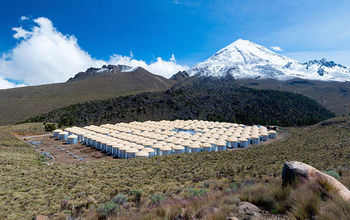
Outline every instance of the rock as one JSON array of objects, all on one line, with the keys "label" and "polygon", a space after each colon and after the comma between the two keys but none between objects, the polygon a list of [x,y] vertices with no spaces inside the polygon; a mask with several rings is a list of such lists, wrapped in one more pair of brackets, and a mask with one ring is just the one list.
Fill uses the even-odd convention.
[{"label": "rock", "polygon": [[227,217],[226,220],[240,220],[236,217]]},{"label": "rock", "polygon": [[261,210],[256,206],[251,203],[247,202],[242,202],[239,207],[239,214],[243,214],[251,216],[259,217],[263,216],[261,214]]},{"label": "rock", "polygon": [[189,78],[189,76],[187,72],[185,71],[180,71],[178,72],[171,77],[170,80],[173,80],[179,82],[188,78]]},{"label": "rock", "polygon": [[322,172],[307,164],[300,162],[296,161],[293,161],[289,162],[285,162],[283,168],[282,172],[282,176],[283,186],[285,186],[293,183],[296,181],[306,182],[321,179],[325,180],[330,184],[338,191],[340,196],[345,200],[350,200],[350,192],[343,184],[333,177]]},{"label": "rock", "polygon": [[195,217],[197,218],[195,219],[201,219],[205,217],[206,216],[208,216],[217,212],[218,212],[218,208],[212,207],[205,207],[207,208],[203,208],[200,210],[199,211]]},{"label": "rock", "polygon": [[48,217],[44,215],[38,215],[33,219],[36,220],[48,220]]}]

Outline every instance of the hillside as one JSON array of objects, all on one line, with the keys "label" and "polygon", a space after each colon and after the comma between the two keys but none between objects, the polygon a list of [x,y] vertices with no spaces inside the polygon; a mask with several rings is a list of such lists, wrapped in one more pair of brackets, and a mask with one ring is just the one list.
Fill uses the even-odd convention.
[{"label": "hillside", "polygon": [[301,94],[315,100],[322,105],[328,109],[333,112],[338,116],[346,116],[350,114],[350,82],[319,81],[312,80],[296,79],[289,80],[285,81],[280,81],[272,79],[257,80],[251,79],[242,79],[236,81],[238,85],[255,89],[269,89],[276,90],[293,92]]},{"label": "hillside", "polygon": [[111,123],[137,121],[156,120],[193,119],[234,122],[248,124],[274,124],[284,126],[295,126],[313,124],[334,116],[334,114],[312,100],[304,96],[292,93],[269,90],[258,90],[241,87],[236,85],[234,80],[230,79],[221,80],[210,78],[192,78],[182,82],[171,89],[164,92],[145,93],[77,104],[55,110],[43,115],[29,119],[28,121],[35,122],[57,122],[63,125],[81,125]]},{"label": "hillside", "polygon": [[0,90],[0,125],[16,123],[31,117],[52,111],[54,109],[73,104],[98,99],[103,99],[125,95],[135,94],[141,92],[166,90],[172,86],[174,82],[163,77],[151,73],[142,68],[138,68],[130,72],[115,72],[80,78],[80,80],[70,80],[71,82],[53,84],[18,88],[4,90]]},{"label": "hillside", "polygon": [[60,204],[65,200],[79,210],[89,208],[97,211],[100,204],[108,202],[118,194],[127,195],[130,210],[137,210],[133,206],[138,206],[132,193],[136,191],[141,192],[141,202],[145,204],[151,204],[153,196],[160,194],[166,198],[178,198],[192,189],[199,190],[198,194],[209,191],[232,189],[236,190],[245,185],[261,182],[269,182],[281,179],[282,164],[286,161],[298,160],[307,163],[321,170],[327,170],[342,171],[342,180],[349,188],[350,184],[349,175],[346,171],[348,164],[348,157],[350,150],[349,118],[337,118],[309,127],[287,129],[290,137],[281,141],[259,147],[254,147],[242,150],[218,152],[205,152],[193,154],[172,155],[147,159],[125,160],[113,160],[95,163],[60,164],[53,166],[47,166],[41,163],[42,159],[33,149],[20,147],[0,147],[0,184],[2,191],[0,195],[0,218],[13,219],[31,218],[38,214],[45,214],[68,215],[65,210],[60,209]]}]

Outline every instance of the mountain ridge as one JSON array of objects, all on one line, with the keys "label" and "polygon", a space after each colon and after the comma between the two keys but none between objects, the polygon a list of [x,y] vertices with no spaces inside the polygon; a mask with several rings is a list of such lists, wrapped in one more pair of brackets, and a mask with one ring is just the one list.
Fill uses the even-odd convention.
[{"label": "mountain ridge", "polygon": [[239,39],[231,44],[215,53],[215,54],[203,62],[197,64],[188,71],[191,76],[195,75],[210,76],[221,78],[228,74],[233,76],[236,79],[243,79],[247,78],[258,79],[265,79],[270,78],[284,81],[289,79],[298,78],[311,80],[334,81],[350,81],[350,69],[341,65],[325,59],[309,61],[304,63],[294,60],[270,50],[262,46],[246,40]]},{"label": "mountain ridge", "polygon": [[43,85],[0,90],[0,125],[16,123],[20,122],[28,118],[48,112],[54,109],[73,104],[87,101],[103,99],[140,93],[140,92],[157,91],[162,91],[168,89],[175,84],[175,82],[158,75],[153,74],[142,68],[137,68],[129,72],[115,72],[97,75],[83,79],[77,79],[72,81],[61,83]]},{"label": "mountain ridge", "polygon": [[71,82],[75,81],[82,80],[100,75],[104,74],[113,73],[131,72],[136,69],[129,66],[123,65],[104,65],[100,68],[96,68],[92,67],[88,68],[85,72],[80,72],[75,75],[75,76],[68,79],[67,82]]},{"label": "mountain ridge", "polygon": [[72,105],[51,111],[52,112],[28,119],[27,122],[55,122],[63,126],[71,126],[75,125],[82,126],[95,124],[155,120],[196,119],[200,120],[221,121],[249,124],[274,124],[284,126],[296,126],[314,124],[327,118],[334,117],[334,114],[313,100],[299,94],[281,91],[252,89],[250,88],[239,86],[233,78],[218,79],[211,77],[191,77],[165,91],[153,92],[148,92],[102,100],[91,101]]}]

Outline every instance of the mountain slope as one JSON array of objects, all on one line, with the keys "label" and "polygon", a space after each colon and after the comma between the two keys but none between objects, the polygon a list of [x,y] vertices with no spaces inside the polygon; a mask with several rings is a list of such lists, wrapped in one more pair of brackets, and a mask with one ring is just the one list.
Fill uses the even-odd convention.
[{"label": "mountain slope", "polygon": [[307,97],[293,93],[268,90],[258,90],[241,87],[236,85],[234,80],[220,80],[209,78],[192,78],[193,82],[188,84],[184,83],[181,87],[171,89],[164,92],[145,93],[98,101],[94,101],[73,105],[56,110],[38,117],[33,118],[27,121],[37,122],[41,121],[50,122],[57,122],[63,125],[81,125],[137,121],[156,120],[192,119],[234,122],[248,124],[274,124],[286,126],[313,124],[333,116],[334,114]]},{"label": "mountain slope", "polygon": [[239,39],[233,43],[217,52],[207,60],[196,65],[189,70],[190,75],[195,75],[219,77],[223,77],[229,74],[238,79],[250,78],[257,79],[262,79],[271,78],[279,80],[286,80],[294,78],[298,78],[315,80],[336,81],[350,81],[350,69],[344,66],[336,64],[334,62],[323,59],[319,61],[310,61],[306,63],[301,63],[282,55],[276,53],[262,46],[246,40]]},{"label": "mountain slope", "polygon": [[52,110],[58,108],[72,104],[89,101],[90,100],[103,99],[125,95],[135,94],[140,92],[165,90],[171,87],[175,82],[169,80],[163,77],[151,73],[142,68],[138,68],[130,72],[107,73],[69,82],[37,86],[26,87],[4,90],[0,90],[0,125],[15,123],[37,115],[43,114]]},{"label": "mountain slope", "polygon": [[350,115],[350,82],[321,81],[310,80],[300,79],[295,79],[283,81],[272,79],[254,80],[256,79],[241,79],[236,81],[236,83],[242,86],[257,89],[269,89],[276,90],[293,92],[301,94],[315,100],[319,103],[324,106],[328,109],[333,112],[338,116],[346,115]]}]

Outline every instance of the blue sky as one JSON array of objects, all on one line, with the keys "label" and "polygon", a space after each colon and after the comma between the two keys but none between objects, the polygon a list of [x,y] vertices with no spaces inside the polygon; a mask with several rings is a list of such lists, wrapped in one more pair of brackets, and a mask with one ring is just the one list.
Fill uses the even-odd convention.
[{"label": "blue sky", "polygon": [[[0,53],[8,59],[13,59],[11,53],[22,41],[29,40],[22,37],[14,38],[15,31],[11,28],[20,27],[24,30],[30,31],[33,26],[33,20],[43,17],[51,21],[54,29],[61,35],[75,38],[77,46],[93,60],[108,61],[114,54],[129,57],[132,51],[133,60],[141,60],[148,64],[156,62],[159,56],[166,62],[175,62],[171,57],[175,55],[177,65],[190,66],[206,59],[220,49],[240,38],[249,40],[267,47],[278,46],[283,49],[280,53],[301,61],[305,61],[324,57],[345,65],[350,65],[350,1],[341,0],[337,1],[321,0],[239,0],[235,1],[217,0],[210,1],[160,0],[156,1],[80,0],[37,0],[27,1],[12,0],[3,2],[0,11]],[[35,73],[20,73],[20,71],[12,71],[20,61],[3,64],[6,68],[1,69],[0,62],[0,78],[31,85],[61,81],[74,72],[63,74],[58,71],[57,74],[62,74],[61,78],[54,75],[42,81],[29,80]],[[24,60],[29,63],[35,63],[36,60]],[[85,60],[81,70],[87,66]],[[20,69],[28,69],[21,64]],[[37,49],[31,46],[26,49]],[[64,65],[64,62],[53,66]],[[29,18],[20,20],[22,16]],[[50,70],[49,64],[45,70]],[[71,71],[76,71],[76,65]]]}]

